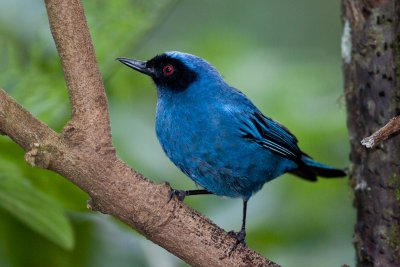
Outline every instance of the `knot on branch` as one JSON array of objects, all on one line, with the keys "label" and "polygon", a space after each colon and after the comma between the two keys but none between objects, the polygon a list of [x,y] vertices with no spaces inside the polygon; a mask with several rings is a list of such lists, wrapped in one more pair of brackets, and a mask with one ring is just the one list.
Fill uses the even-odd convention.
[{"label": "knot on branch", "polygon": [[97,139],[93,139],[90,132],[81,125],[83,124],[79,121],[74,121],[72,120],[65,126],[61,134],[62,138],[68,142],[71,146],[78,147],[82,150],[86,150],[92,153],[93,151],[98,154],[103,156],[107,156],[111,159],[116,159],[116,151],[110,140],[111,140],[111,137],[106,139],[106,141]]},{"label": "knot on branch", "polygon": [[74,125],[74,124],[71,120],[64,128],[61,134],[62,137],[70,143],[75,146],[79,146],[81,144],[85,141],[85,138],[84,131],[79,129],[79,127]]},{"label": "knot on branch", "polygon": [[27,163],[32,166],[35,166],[40,168],[47,169],[50,163],[51,157],[51,156],[46,146],[42,145],[38,143],[33,143],[32,148],[31,150],[26,153],[24,158]]},{"label": "knot on branch", "polygon": [[89,198],[88,202],[87,200],[87,209],[105,214],[108,214],[106,210],[100,203],[101,202],[96,201],[92,198]]},{"label": "knot on branch", "polygon": [[115,147],[111,146],[104,146],[98,145],[100,146],[96,146],[95,150],[101,155],[116,155],[116,151]]}]

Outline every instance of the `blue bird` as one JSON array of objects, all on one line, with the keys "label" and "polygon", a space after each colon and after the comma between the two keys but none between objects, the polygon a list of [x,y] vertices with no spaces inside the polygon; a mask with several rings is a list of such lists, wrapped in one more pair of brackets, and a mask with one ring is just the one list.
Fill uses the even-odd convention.
[{"label": "blue bird", "polygon": [[234,234],[237,240],[234,249],[240,243],[245,243],[246,229],[245,231],[247,203],[251,196],[262,188],[265,183],[287,172],[310,181],[317,181],[317,176],[328,177],[341,177],[346,175],[344,171],[315,161],[298,147],[296,138],[287,128],[263,114],[243,93],[227,84],[215,68],[205,60],[190,54],[175,51],[163,53],[147,61],[142,61],[126,58],[117,58],[120,62],[135,70],[150,76],[153,80],[157,88],[156,132],[160,143],[166,154],[177,167],[197,184],[204,188],[200,190],[173,190],[171,197],[175,195],[182,201],[187,195],[210,194],[243,199],[243,213],[241,230]]}]

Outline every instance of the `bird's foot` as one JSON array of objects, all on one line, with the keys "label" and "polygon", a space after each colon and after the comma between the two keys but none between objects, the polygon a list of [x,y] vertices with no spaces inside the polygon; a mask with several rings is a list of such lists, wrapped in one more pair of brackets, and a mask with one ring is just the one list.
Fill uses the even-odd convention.
[{"label": "bird's foot", "polygon": [[184,190],[180,190],[172,189],[170,192],[168,201],[169,203],[174,196],[176,196],[177,197],[179,201],[183,201],[185,198],[187,194],[188,193]]},{"label": "bird's foot", "polygon": [[236,240],[235,244],[232,247],[229,253],[229,256],[235,251],[239,244],[242,244],[244,247],[246,244],[245,238],[246,236],[246,231],[244,229],[240,229],[242,230],[238,232],[231,231],[227,233],[229,234],[235,238]]}]

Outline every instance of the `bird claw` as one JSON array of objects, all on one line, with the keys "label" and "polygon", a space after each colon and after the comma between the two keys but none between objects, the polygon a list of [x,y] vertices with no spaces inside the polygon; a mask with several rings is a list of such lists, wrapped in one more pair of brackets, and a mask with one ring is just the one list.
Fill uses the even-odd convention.
[{"label": "bird claw", "polygon": [[246,233],[244,229],[240,230],[242,231],[237,232],[233,231],[229,231],[228,234],[234,237],[236,240],[235,244],[232,247],[228,255],[231,256],[231,254],[235,251],[239,244],[242,244],[244,246],[246,245],[245,236],[246,238]]},{"label": "bird claw", "polygon": [[185,198],[187,194],[185,190],[180,190],[172,189],[170,192],[168,202],[170,202],[173,197],[175,196],[179,199],[178,200],[182,202]]}]

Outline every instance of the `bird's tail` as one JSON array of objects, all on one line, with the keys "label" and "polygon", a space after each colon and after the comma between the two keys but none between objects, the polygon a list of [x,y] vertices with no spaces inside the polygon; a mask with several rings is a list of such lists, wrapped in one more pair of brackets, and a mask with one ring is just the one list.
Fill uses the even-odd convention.
[{"label": "bird's tail", "polygon": [[317,180],[317,176],[328,178],[342,177],[346,176],[346,172],[344,170],[335,168],[315,161],[309,157],[305,155],[303,155],[299,164],[299,167],[296,169],[289,172],[304,179],[312,181],[316,181]]}]

